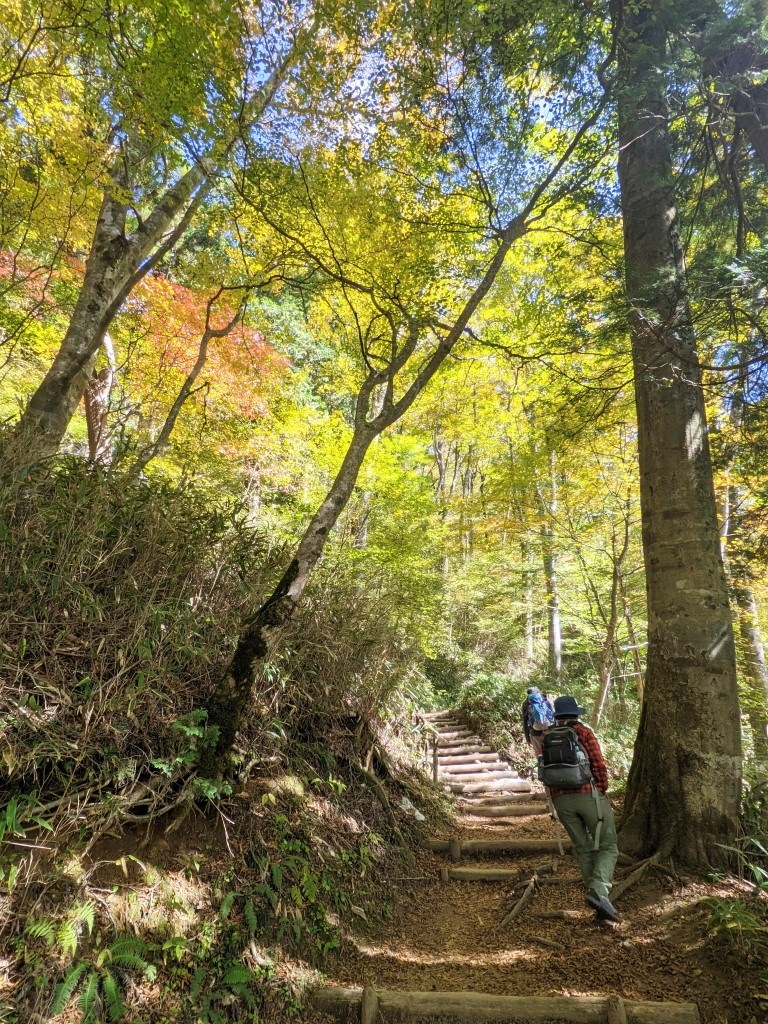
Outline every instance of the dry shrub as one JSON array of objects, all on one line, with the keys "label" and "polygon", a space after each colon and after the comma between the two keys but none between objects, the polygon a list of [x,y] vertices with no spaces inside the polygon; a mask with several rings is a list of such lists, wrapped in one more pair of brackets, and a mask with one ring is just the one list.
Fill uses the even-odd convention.
[{"label": "dry shrub", "polygon": [[330,551],[317,572],[293,621],[285,628],[280,645],[254,685],[253,713],[242,727],[241,746],[278,760],[296,744],[314,748],[325,756],[329,771],[339,754],[345,760],[355,746],[364,758],[374,736],[406,722],[392,720],[407,714],[407,703],[401,699],[423,659],[411,618],[420,614],[418,607],[404,607],[397,579],[384,577],[379,567],[367,566],[349,549]]},{"label": "dry shrub", "polygon": [[6,451],[0,457],[0,717],[4,738],[2,768],[13,792],[35,792],[39,802],[64,808],[86,791],[92,799],[146,777],[158,767],[170,779],[183,757],[183,748],[198,742],[195,728],[173,728],[201,704],[232,650],[242,608],[262,596],[274,571],[261,538],[246,526],[238,508],[222,505],[216,508],[189,488],[141,483],[97,469],[73,458],[37,463],[31,472],[19,467]]}]

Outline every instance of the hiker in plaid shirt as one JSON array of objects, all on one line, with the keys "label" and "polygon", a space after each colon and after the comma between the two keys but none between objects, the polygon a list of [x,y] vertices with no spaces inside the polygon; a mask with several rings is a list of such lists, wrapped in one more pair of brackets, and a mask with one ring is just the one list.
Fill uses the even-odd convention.
[{"label": "hiker in plaid shirt", "polygon": [[587,888],[586,903],[596,911],[598,920],[620,921],[620,914],[607,898],[612,888],[614,868],[618,857],[617,835],[612,807],[606,795],[608,787],[608,772],[597,738],[590,728],[578,720],[585,713],[573,696],[560,696],[554,701],[555,727],[568,726],[573,729],[580,745],[589,758],[593,779],[576,788],[567,789],[549,788],[558,817],[569,836]]}]

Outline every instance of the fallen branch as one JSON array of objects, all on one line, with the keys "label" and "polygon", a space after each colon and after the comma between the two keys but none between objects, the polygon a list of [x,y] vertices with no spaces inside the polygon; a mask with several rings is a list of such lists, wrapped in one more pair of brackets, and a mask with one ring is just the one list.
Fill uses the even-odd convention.
[{"label": "fallen branch", "polygon": [[536,891],[537,885],[537,876],[535,873],[531,878],[525,890],[520,898],[511,911],[505,916],[501,922],[501,928],[504,928],[522,914],[525,909],[531,902]]}]

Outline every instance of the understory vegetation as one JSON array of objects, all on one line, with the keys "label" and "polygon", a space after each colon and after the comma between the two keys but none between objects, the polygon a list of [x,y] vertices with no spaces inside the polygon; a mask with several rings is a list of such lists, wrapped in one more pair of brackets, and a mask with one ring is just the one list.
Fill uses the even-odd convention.
[{"label": "understory vegetation", "polygon": [[[400,756],[399,778],[412,774],[402,741],[411,735],[415,653],[400,627],[396,584],[366,577],[366,569],[340,550],[330,556],[281,651],[256,682],[252,708],[225,781],[202,778],[197,761],[211,738],[206,728],[204,699],[230,656],[239,622],[273,581],[282,550],[271,546],[235,504],[215,504],[189,486],[136,482],[72,459],[47,461],[20,479],[6,447],[2,487],[2,762],[4,805],[0,816],[3,947],[12,955],[11,984],[19,1022],[77,1005],[84,1021],[118,1020],[137,992],[155,1003],[147,1020],[180,1020],[164,1004],[198,1007],[201,1022],[236,1019],[241,1010],[265,1012],[267,1020],[298,1009],[303,980],[282,975],[269,949],[299,950],[309,967],[336,945],[340,920],[386,902],[368,898],[377,887],[376,863],[392,845],[408,857],[388,800],[395,795],[391,758]],[[111,839],[127,827],[150,843],[129,857],[111,855]],[[166,852],[178,842],[187,859],[182,873]]]},{"label": "understory vegetation", "polygon": [[[443,800],[427,781],[428,749],[415,712],[437,706],[454,706],[524,769],[518,711],[532,676],[469,672],[470,652],[463,653],[465,677],[456,654],[443,656],[439,686],[429,681],[436,659],[412,639],[429,631],[406,627],[397,577],[367,569],[355,548],[333,547],[277,657],[255,681],[252,707],[223,780],[200,777],[197,760],[212,739],[205,724],[205,698],[231,653],[239,624],[273,583],[285,552],[252,526],[246,507],[216,502],[190,485],[133,480],[71,458],[41,461],[27,474],[15,473],[12,446],[6,445],[2,469],[2,769],[5,800],[0,820],[3,941],[14,1010],[4,1011],[7,1022],[64,1020],[73,1007],[85,1024],[134,1019],[155,1023],[300,1019],[303,991],[319,979],[324,957],[338,946],[344,925],[375,928],[388,914],[392,876],[407,878],[418,825],[398,806],[404,795],[421,808],[434,828],[445,816]],[[765,909],[740,900],[720,900],[711,908],[711,932],[727,953],[764,957]],[[744,835],[737,856],[743,876],[762,891],[768,877],[768,825],[764,784],[755,784],[745,807]],[[637,709],[629,696],[611,717],[604,741],[619,789]],[[594,674],[583,663],[570,682],[588,701],[594,698]]]}]

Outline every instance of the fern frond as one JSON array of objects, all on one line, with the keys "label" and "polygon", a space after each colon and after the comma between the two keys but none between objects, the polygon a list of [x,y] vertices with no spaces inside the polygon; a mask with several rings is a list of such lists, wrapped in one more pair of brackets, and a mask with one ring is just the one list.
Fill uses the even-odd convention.
[{"label": "fern frond", "polygon": [[96,908],[96,903],[92,900],[88,899],[82,903],[76,904],[72,907],[67,916],[76,922],[85,924],[90,935],[94,927]]},{"label": "fern frond", "polygon": [[107,972],[103,979],[103,995],[106,1006],[108,1020],[113,1023],[119,1021],[125,1011],[125,1007],[119,987],[118,983],[113,974]]},{"label": "fern frond", "polygon": [[140,936],[123,936],[116,939],[108,948],[108,954],[111,961],[118,957],[129,954],[143,958],[150,950],[147,944]]},{"label": "fern frond", "polygon": [[115,954],[113,949],[111,959],[111,963],[120,968],[139,971],[145,974],[150,966],[140,955],[126,951],[127,952]]},{"label": "fern frond", "polygon": [[252,900],[249,898],[246,902],[244,908],[244,916],[250,932],[252,934],[256,933],[258,926],[257,918]]},{"label": "fern frond", "polygon": [[254,979],[252,971],[243,965],[235,964],[229,967],[222,977],[222,984],[229,986],[233,986],[246,984]]},{"label": "fern frond", "polygon": [[85,1019],[91,1016],[96,1016],[95,1011],[99,1003],[99,996],[100,974],[95,970],[91,970],[86,980],[85,984],[78,1001],[78,1006],[82,1011]]},{"label": "fern frond", "polygon": [[56,931],[56,922],[50,918],[44,918],[28,922],[25,928],[25,933],[33,938],[42,938],[49,946],[54,943]]},{"label": "fern frond", "polygon": [[221,904],[219,912],[219,916],[224,920],[228,915],[232,907],[236,894],[233,892],[228,892]]},{"label": "fern frond", "polygon": [[54,1016],[62,1011],[67,1005],[78,987],[81,977],[88,965],[84,962],[79,962],[71,967],[57,987],[54,994],[50,1009],[50,1013]]},{"label": "fern frond", "polygon": [[193,974],[190,989],[190,998],[192,1002],[196,1001],[201,991],[206,972],[201,968],[197,968]]},{"label": "fern frond", "polygon": [[57,932],[56,937],[58,944],[64,953],[69,953],[73,956],[76,951],[78,943],[78,922],[68,917],[60,922]]}]

